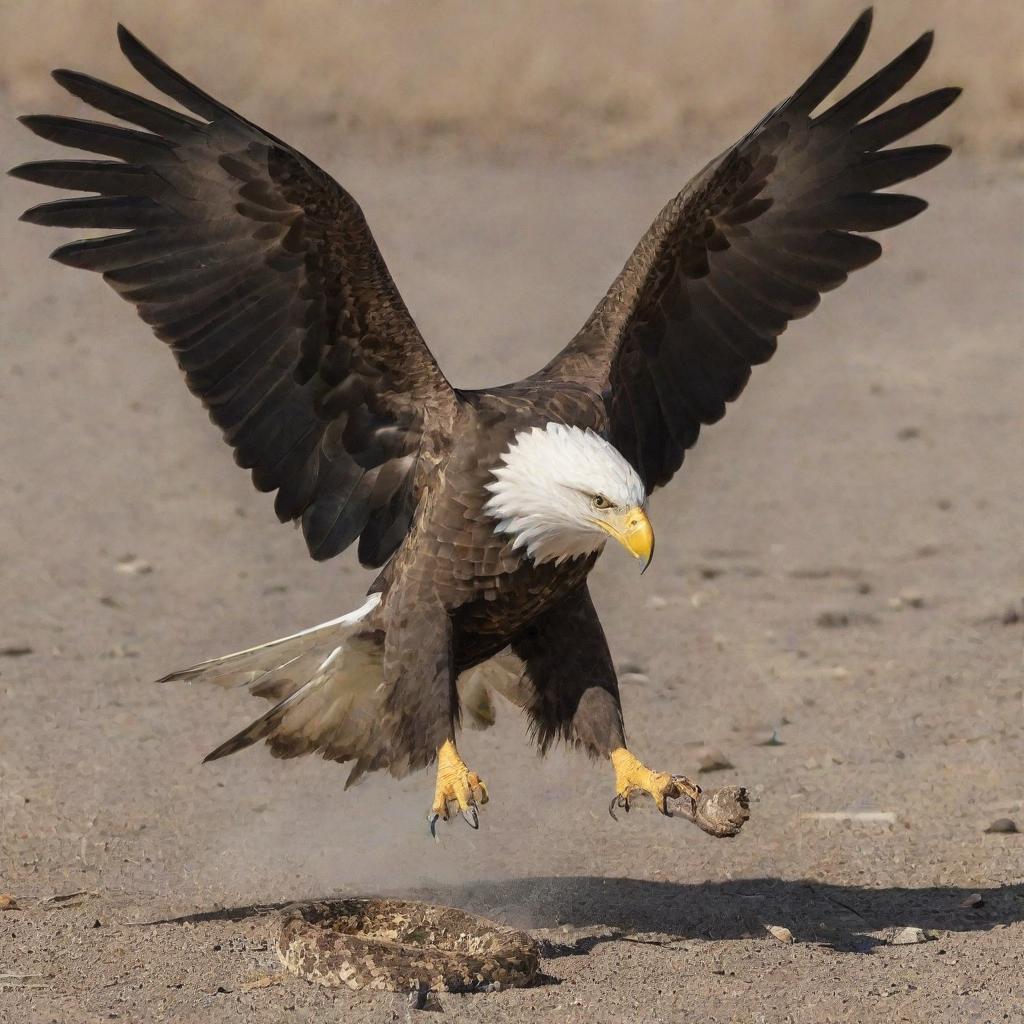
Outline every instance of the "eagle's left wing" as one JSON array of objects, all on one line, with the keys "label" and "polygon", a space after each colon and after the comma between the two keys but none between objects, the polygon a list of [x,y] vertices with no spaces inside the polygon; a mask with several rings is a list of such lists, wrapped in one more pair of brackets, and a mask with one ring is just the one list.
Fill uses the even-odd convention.
[{"label": "eagle's left wing", "polygon": [[934,118],[953,102],[961,90],[946,87],[870,117],[922,67],[932,45],[931,32],[924,35],[892,62],[817,117],[813,111],[844,80],[864,48],[872,16],[866,10],[810,79],[737,143],[699,173],[661,212],[598,307],[573,341],[531,380],[581,382],[604,394],[612,442],[637,469],[649,491],[666,483],[681,465],[685,450],[695,444],[701,425],[715,423],[746,385],[752,366],[768,361],[789,321],[807,315],[817,306],[821,293],[842,284],[850,272],[875,260],[883,250],[865,234],[898,224],[921,212],[927,204],[917,197],[877,191],[927,171],[949,156],[949,147],[938,145],[883,149]]}]

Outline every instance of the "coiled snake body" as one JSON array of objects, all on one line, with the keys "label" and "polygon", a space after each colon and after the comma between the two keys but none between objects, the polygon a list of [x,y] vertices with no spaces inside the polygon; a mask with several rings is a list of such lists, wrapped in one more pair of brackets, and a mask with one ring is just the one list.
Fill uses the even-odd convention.
[{"label": "coiled snake body", "polygon": [[277,919],[277,954],[286,968],[305,979],[325,986],[405,992],[475,992],[530,985],[540,968],[537,945],[527,934],[452,908],[393,899],[346,899],[295,905],[284,910]]}]

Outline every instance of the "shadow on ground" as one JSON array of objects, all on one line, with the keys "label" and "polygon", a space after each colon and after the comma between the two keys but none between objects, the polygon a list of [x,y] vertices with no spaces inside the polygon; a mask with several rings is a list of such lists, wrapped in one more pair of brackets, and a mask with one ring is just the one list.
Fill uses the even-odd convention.
[{"label": "shadow on ground", "polygon": [[[886,942],[886,932],[908,926],[941,932],[984,931],[1024,920],[1024,883],[990,888],[963,888],[950,886],[878,888],[831,884],[817,881],[753,878],[688,884],[590,876],[550,876],[491,882],[477,882],[449,889],[404,893],[411,897],[454,905],[513,925],[536,930],[566,926],[577,929],[604,929],[603,934],[582,937],[566,943],[544,942],[546,958],[584,954],[602,942],[623,940],[667,945],[685,939],[721,941],[763,936],[766,925],[785,925],[797,941],[822,944],[843,952],[866,952]],[[287,903],[227,908],[153,921],[148,925],[240,920],[273,912]]]},{"label": "shadow on ground", "polygon": [[568,925],[577,928],[605,927],[621,939],[644,935],[668,942],[684,939],[727,940],[764,935],[765,925],[785,925],[798,941],[825,944],[842,951],[863,952],[885,942],[885,931],[913,925],[927,930],[961,932],[984,930],[1024,920],[1024,884],[979,889],[948,886],[879,888],[832,884],[818,881],[753,878],[689,884],[621,878],[556,876],[470,884],[433,897],[531,929]]}]

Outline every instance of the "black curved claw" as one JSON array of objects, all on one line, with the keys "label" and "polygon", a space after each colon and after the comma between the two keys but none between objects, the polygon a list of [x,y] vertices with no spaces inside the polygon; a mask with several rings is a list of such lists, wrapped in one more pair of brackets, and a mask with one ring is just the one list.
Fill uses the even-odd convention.
[{"label": "black curved claw", "polygon": [[617,794],[612,800],[609,806],[609,813],[613,820],[618,821],[615,811],[616,805],[628,814],[630,807],[629,798]]},{"label": "black curved claw", "polygon": [[479,818],[476,806],[473,804],[469,806],[468,810],[462,810],[461,815],[468,825],[476,831],[479,827]]},{"label": "black curved claw", "polygon": [[436,825],[441,816],[435,812],[428,815],[429,830],[432,837],[435,841],[439,841],[436,829]]}]

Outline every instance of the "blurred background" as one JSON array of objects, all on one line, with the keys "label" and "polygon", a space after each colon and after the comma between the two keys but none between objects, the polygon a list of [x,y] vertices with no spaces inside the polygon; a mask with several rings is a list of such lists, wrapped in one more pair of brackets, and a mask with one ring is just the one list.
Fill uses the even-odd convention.
[{"label": "blurred background", "polygon": [[[345,134],[350,144],[420,147],[450,144],[490,152],[540,147],[577,158],[600,159],[642,147],[679,148],[697,136],[731,139],[751,125],[751,112],[776,102],[816,65],[864,5],[864,0],[591,0],[587,1],[497,0],[482,4],[412,0],[299,0],[295,3],[188,0],[5,0],[0,6],[1,88],[17,110],[52,108],[55,90],[45,74],[53,67],[70,64],[130,85],[136,78],[118,53],[112,30],[119,19],[162,55],[219,97],[280,133],[303,120]],[[991,154],[1020,153],[1024,136],[1024,4],[1007,0],[971,4],[952,0],[883,1],[877,5],[871,60],[889,59],[928,26],[937,30],[936,54],[916,83],[922,90],[952,81],[965,87],[965,95],[944,121],[945,138]]]}]

